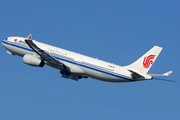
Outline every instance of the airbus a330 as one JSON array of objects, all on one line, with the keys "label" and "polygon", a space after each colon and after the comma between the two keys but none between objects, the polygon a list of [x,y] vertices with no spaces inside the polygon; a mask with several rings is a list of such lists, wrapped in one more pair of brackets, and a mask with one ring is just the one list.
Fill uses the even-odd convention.
[{"label": "airbus a330", "polygon": [[2,41],[2,45],[7,49],[7,53],[11,54],[12,55],[17,55],[23,57],[23,62],[28,65],[39,67],[43,67],[45,64],[51,67],[58,69],[62,75],[62,77],[72,79],[77,81],[82,78],[87,78],[89,77],[104,81],[111,82],[130,82],[146,80],[151,80],[154,78],[151,76],[168,76],[172,71],[167,72],[163,74],[148,74],[148,72],[151,67],[155,61],[162,49],[162,47],[156,46],[152,48],[135,62],[127,66],[121,66],[103,61],[95,58],[90,57],[63,49],[46,44],[39,42],[35,40],[32,40],[32,35],[30,34],[27,38],[21,37],[9,37],[5,39]]}]

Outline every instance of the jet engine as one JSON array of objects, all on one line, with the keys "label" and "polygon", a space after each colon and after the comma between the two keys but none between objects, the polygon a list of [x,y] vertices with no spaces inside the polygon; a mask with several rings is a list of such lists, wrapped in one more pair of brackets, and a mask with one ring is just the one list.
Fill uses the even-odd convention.
[{"label": "jet engine", "polygon": [[43,67],[45,63],[44,62],[44,61],[37,57],[30,54],[25,54],[23,57],[23,62],[26,64],[33,66],[39,67]]}]

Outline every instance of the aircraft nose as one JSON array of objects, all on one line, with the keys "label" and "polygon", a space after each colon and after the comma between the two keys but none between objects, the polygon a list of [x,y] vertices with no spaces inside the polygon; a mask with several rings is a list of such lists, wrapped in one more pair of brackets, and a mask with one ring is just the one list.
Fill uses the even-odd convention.
[{"label": "aircraft nose", "polygon": [[5,42],[8,38],[5,38],[7,39],[2,40],[2,44],[5,48],[4,44]]}]

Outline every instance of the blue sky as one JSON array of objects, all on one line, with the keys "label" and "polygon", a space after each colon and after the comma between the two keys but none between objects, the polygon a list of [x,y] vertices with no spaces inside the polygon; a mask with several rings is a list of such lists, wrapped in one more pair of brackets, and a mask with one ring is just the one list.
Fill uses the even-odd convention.
[{"label": "blue sky", "polygon": [[160,46],[164,48],[158,58],[149,72],[152,73],[163,73],[172,70],[173,72],[170,76],[161,78],[178,81],[175,83],[167,82],[155,80],[126,83],[112,83],[104,82],[89,78],[87,79],[82,79],[77,82],[69,79],[62,78],[58,70],[46,66],[42,68],[32,67],[24,64],[21,57],[8,55],[2,45],[0,48],[1,57],[0,68],[1,72],[0,87],[0,120],[50,120],[71,120],[117,120],[121,119],[126,120],[135,120],[139,119],[152,120],[175,120],[180,119],[180,95],[179,64],[180,58],[179,53],[180,49],[179,44],[180,39],[179,35],[180,31],[180,7],[179,9],[180,2],[177,0],[151,0],[146,1],[142,0],[108,0],[80,0],[76,1],[66,0],[34,0],[30,1],[18,0],[0,0],[0,39],[2,40],[10,36],[19,36],[26,37],[31,33],[35,40],[76,52],[110,62],[123,66],[127,65],[133,62],[155,45]]}]

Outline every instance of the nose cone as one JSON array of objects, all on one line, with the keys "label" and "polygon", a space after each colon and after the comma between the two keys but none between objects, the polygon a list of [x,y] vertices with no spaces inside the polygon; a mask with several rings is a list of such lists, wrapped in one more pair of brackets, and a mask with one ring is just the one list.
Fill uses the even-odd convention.
[{"label": "nose cone", "polygon": [[5,46],[7,43],[8,38],[7,38],[3,40],[2,41],[2,45],[6,48]]},{"label": "nose cone", "polygon": [[10,44],[9,38],[10,39],[8,36],[7,39],[6,37],[3,41],[2,39],[2,44],[4,47],[5,48],[8,50],[8,47]]}]

